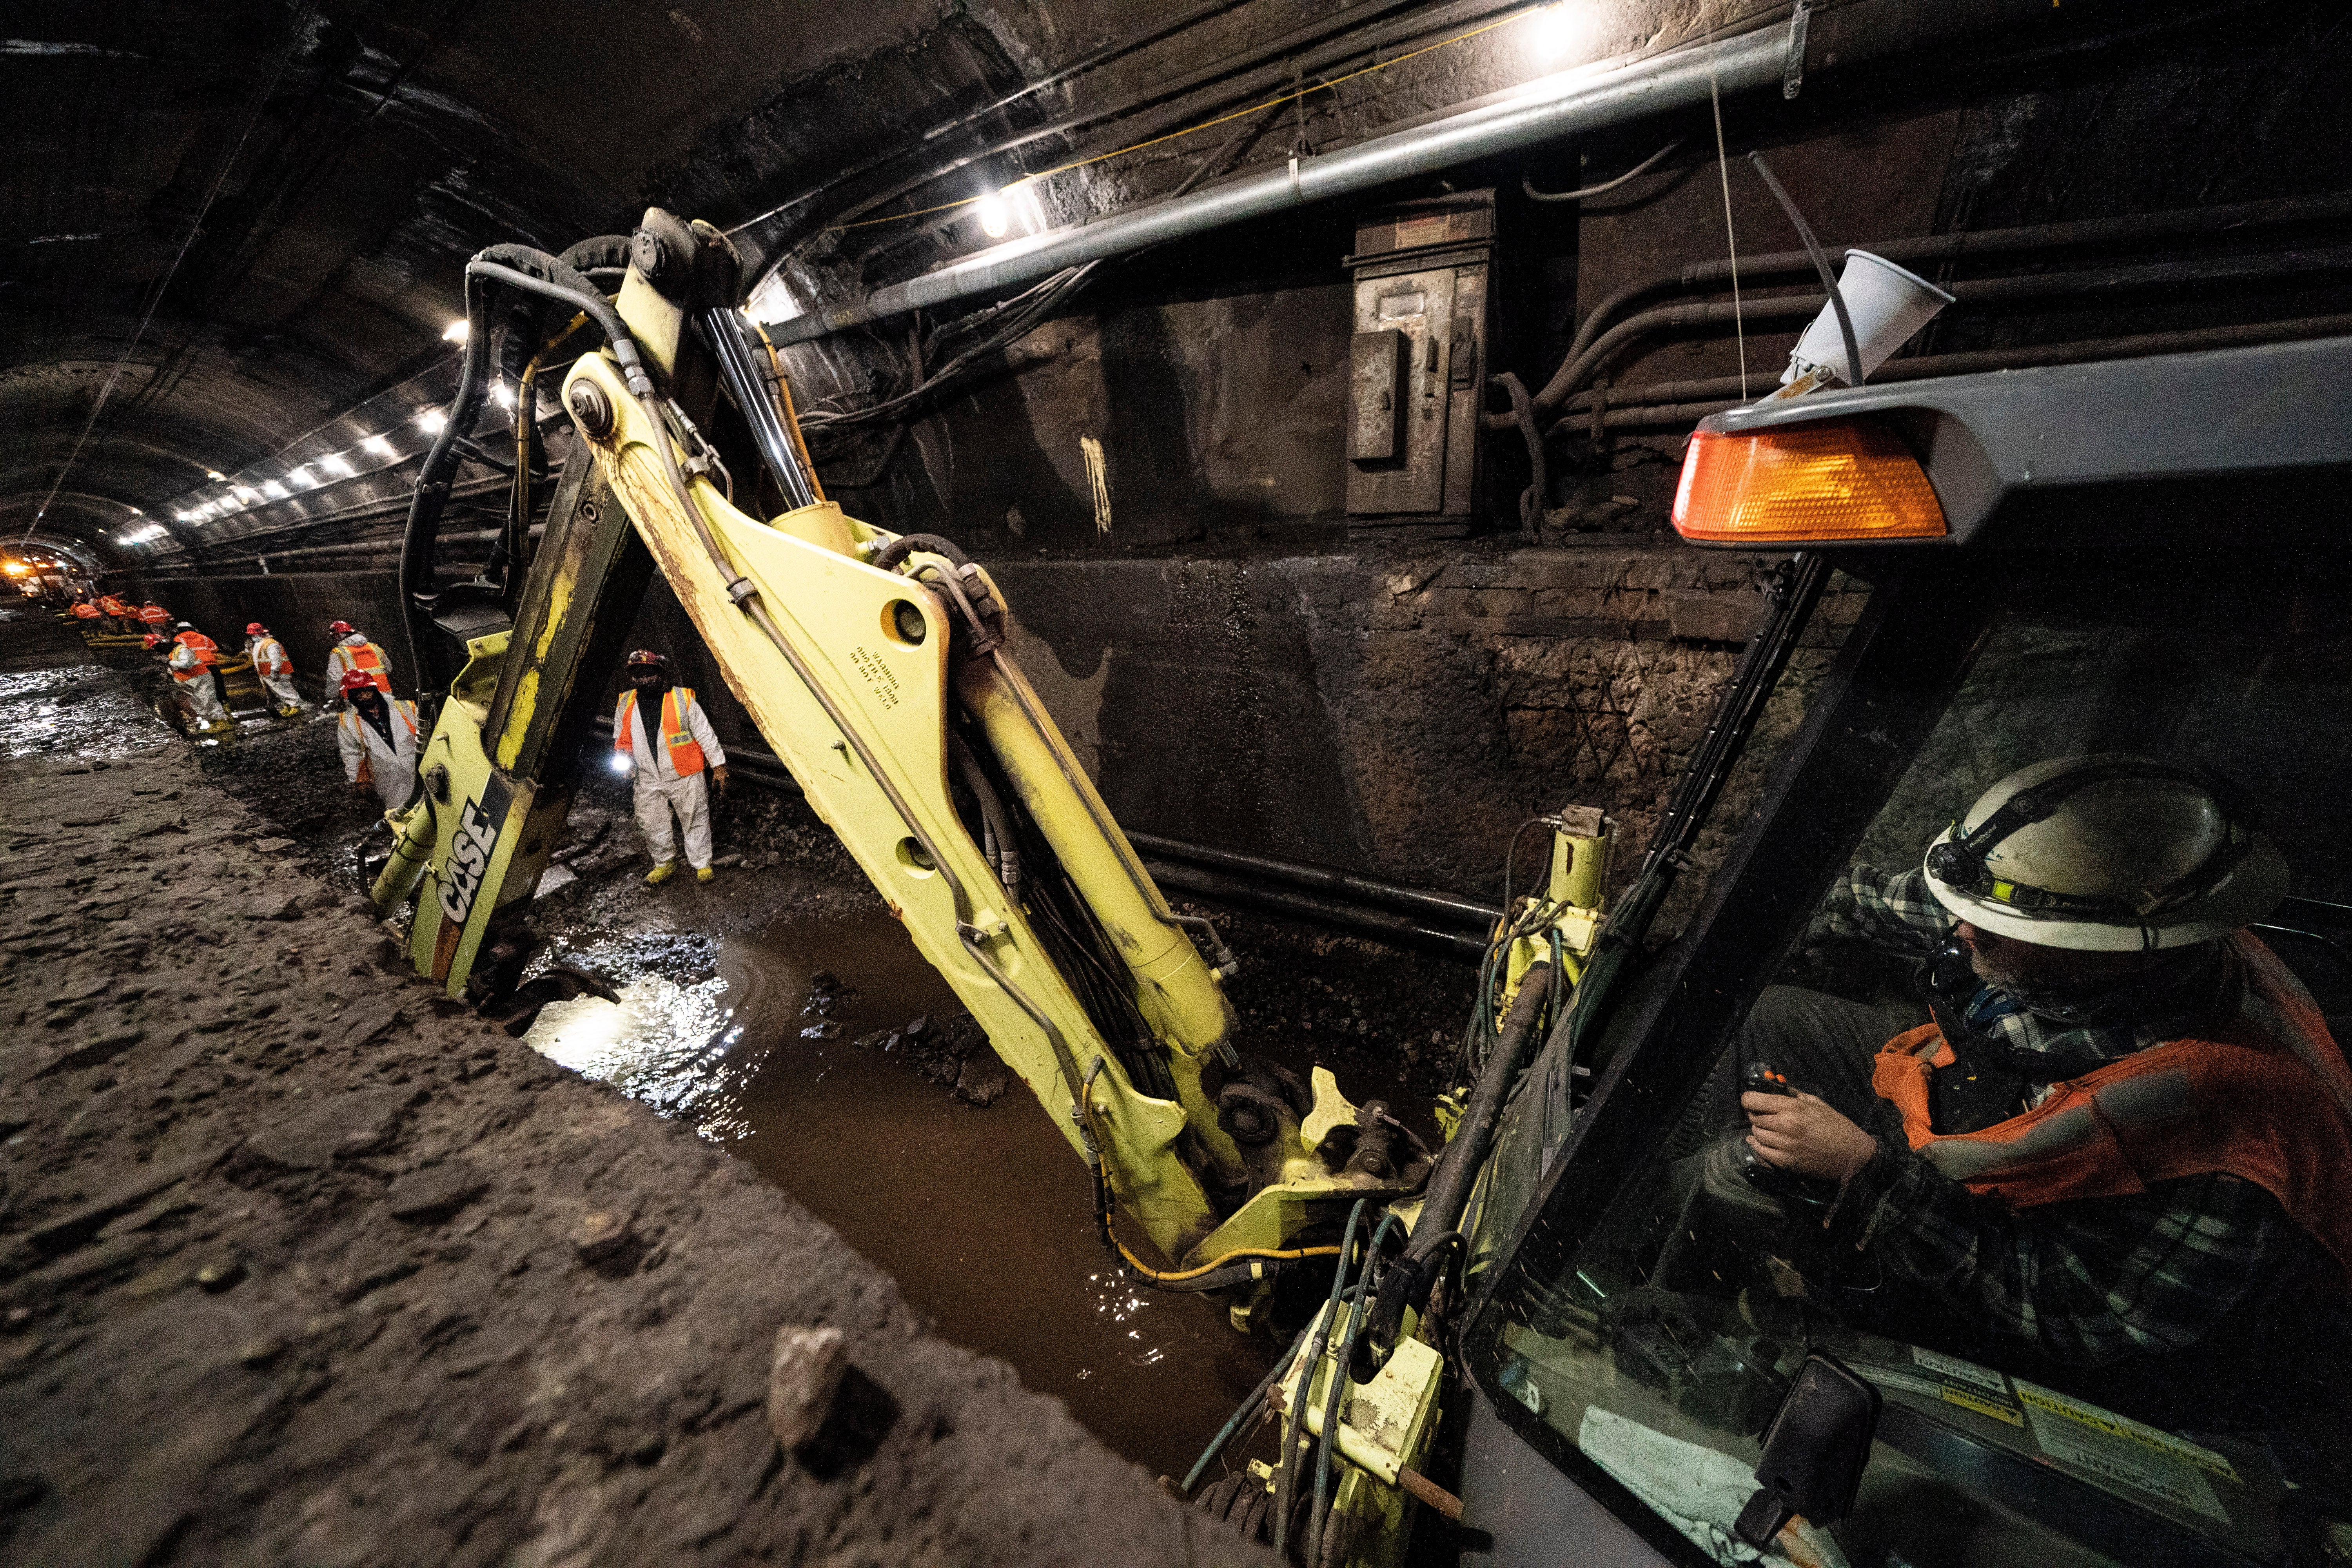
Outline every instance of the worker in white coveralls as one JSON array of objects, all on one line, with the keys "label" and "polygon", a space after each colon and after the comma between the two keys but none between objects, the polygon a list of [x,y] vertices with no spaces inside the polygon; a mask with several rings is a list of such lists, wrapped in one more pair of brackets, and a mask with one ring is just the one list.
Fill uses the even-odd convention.
[{"label": "worker in white coveralls", "polygon": [[293,681],[293,667],[282,644],[271,635],[261,622],[248,623],[247,649],[254,672],[267,690],[280,717],[295,717],[307,707]]},{"label": "worker in white coveralls", "polygon": [[418,720],[415,704],[383,694],[365,670],[353,669],[344,676],[340,694],[345,703],[338,725],[339,746],[347,778],[358,791],[373,790],[387,810],[404,806],[412,791],[418,742]]},{"label": "worker in white coveralls", "polygon": [[367,674],[377,690],[389,698],[392,689],[388,661],[383,649],[352,627],[349,622],[338,619],[331,623],[329,631],[334,640],[327,665],[325,687],[331,700],[344,691],[346,677],[356,670]]},{"label": "worker in white coveralls", "polygon": [[677,868],[671,818],[674,812],[688,861],[700,882],[712,880],[713,837],[706,773],[723,797],[730,783],[726,756],[693,690],[673,684],[666,657],[642,649],[629,655],[626,667],[629,687],[620,696],[614,717],[614,766],[634,775],[635,813],[655,864],[645,880],[658,886]]},{"label": "worker in white coveralls", "polygon": [[174,682],[176,695],[194,725],[205,730],[228,728],[232,722],[219,698],[211,661],[205,658],[203,648],[183,640],[173,646],[167,665]]}]

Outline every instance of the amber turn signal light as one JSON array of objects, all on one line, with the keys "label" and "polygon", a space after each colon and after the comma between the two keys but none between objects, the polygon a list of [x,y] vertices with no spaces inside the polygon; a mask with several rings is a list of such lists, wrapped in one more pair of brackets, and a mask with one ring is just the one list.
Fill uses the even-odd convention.
[{"label": "amber turn signal light", "polygon": [[1754,543],[1935,538],[1948,533],[1939,502],[1918,461],[1894,433],[1868,420],[1765,429],[1749,435],[1697,431],[1688,446],[1673,510],[1673,522],[1682,537],[1697,542]]}]

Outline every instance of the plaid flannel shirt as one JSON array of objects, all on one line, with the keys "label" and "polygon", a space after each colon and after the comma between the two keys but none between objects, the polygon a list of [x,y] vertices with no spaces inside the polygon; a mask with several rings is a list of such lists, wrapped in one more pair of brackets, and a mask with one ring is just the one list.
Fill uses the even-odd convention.
[{"label": "plaid flannel shirt", "polygon": [[[2139,1195],[2046,1204],[2021,1212],[1948,1179],[1898,1141],[1881,1136],[1879,1152],[1848,1184],[1839,1228],[1874,1254],[1887,1270],[1929,1289],[1961,1313],[2061,1363],[2101,1366],[2135,1354],[2177,1351],[2196,1342],[2243,1300],[2271,1292],[2315,1264],[2317,1246],[2260,1185],[2219,1173],[2149,1184]],[[2081,1049],[2105,1062],[2179,1036],[2188,1016],[2236,1004],[2243,980],[2221,964],[2191,1000],[2173,984],[2148,1015],[2092,1026],[2042,1017],[1993,986],[1980,987],[1962,1010],[1969,1027],[2023,1050]],[[1957,921],[1931,895],[1918,869],[1892,874],[1855,866],[1839,880],[1814,918],[1813,934],[1847,936],[1925,953],[1948,938]]]}]

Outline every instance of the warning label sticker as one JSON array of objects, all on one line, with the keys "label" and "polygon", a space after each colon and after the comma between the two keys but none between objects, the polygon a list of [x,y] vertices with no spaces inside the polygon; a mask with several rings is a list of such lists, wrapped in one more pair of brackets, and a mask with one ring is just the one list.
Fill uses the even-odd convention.
[{"label": "warning label sticker", "polygon": [[2009,1393],[2007,1381],[2000,1373],[1914,1345],[1911,1350],[1915,1363],[1923,1369],[1952,1382],[1971,1385],[2005,1399]]},{"label": "warning label sticker", "polygon": [[2034,1437],[2048,1456],[2103,1479],[2149,1494],[2183,1510],[2226,1523],[2228,1516],[2207,1478],[2206,1471],[2236,1482],[2238,1474],[2225,1457],[2163,1431],[2018,1379],[2015,1388],[2030,1416]]},{"label": "warning label sticker", "polygon": [[1939,1400],[2022,1429],[2026,1423],[2023,1414],[2008,1399],[1990,1397],[1975,1386],[1955,1383],[1943,1378],[1922,1376],[1909,1371],[1893,1367],[1865,1365],[1860,1369],[1880,1386]]}]

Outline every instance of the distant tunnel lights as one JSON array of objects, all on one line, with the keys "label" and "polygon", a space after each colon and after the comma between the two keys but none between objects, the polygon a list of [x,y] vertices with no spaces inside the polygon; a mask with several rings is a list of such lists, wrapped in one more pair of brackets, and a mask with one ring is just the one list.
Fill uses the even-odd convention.
[{"label": "distant tunnel lights", "polygon": [[466,319],[461,318],[453,321],[444,330],[442,336],[444,340],[455,343],[463,343],[467,341],[470,326]]},{"label": "distant tunnel lights", "polygon": [[362,450],[385,458],[396,458],[396,450],[389,439],[382,435],[371,435],[359,443]]},{"label": "distant tunnel lights", "polygon": [[1736,434],[1698,430],[1690,440],[1671,516],[1679,534],[1695,542],[1749,544],[1841,541],[1854,542],[1943,537],[1948,531],[1939,501],[1917,459],[1894,433],[1872,420],[1852,420]]}]

